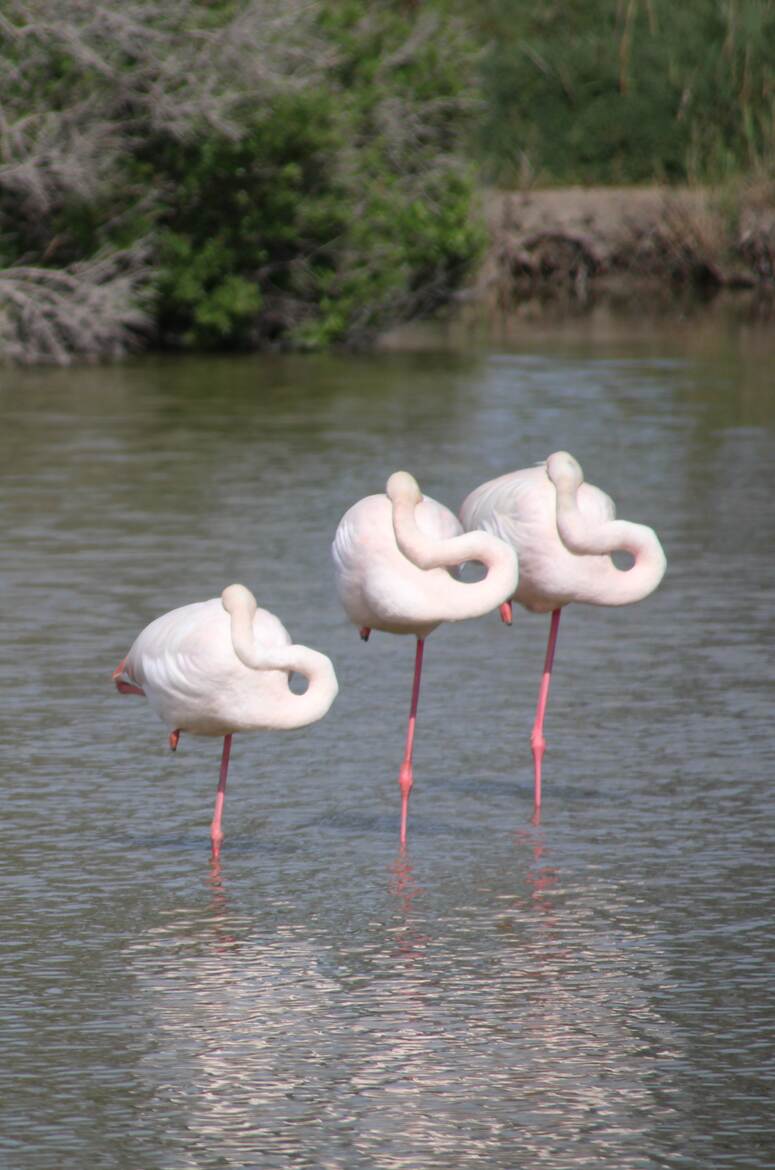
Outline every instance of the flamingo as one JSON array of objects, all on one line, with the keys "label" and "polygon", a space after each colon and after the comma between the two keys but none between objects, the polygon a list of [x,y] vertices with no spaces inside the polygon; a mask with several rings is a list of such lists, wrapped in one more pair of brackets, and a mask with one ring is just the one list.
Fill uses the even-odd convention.
[{"label": "flamingo", "polygon": [[[607,494],[584,480],[582,468],[573,456],[560,450],[536,466],[506,474],[479,486],[466,497],[459,513],[466,529],[484,529],[512,545],[519,557],[520,579],[512,598],[533,613],[551,612],[550,629],[531,740],[534,763],[534,800],[536,812],[541,806],[541,768],[546,745],[543,730],[561,611],[570,602],[617,606],[642,600],[658,587],[666,568],[666,557],[654,530],[643,525],[615,519],[615,505]],[[631,554],[634,563],[625,570],[618,569],[609,555],[618,549]],[[511,624],[511,600],[500,606],[502,620]]]},{"label": "flamingo", "polygon": [[[295,729],[311,723],[326,715],[339,689],[330,658],[306,646],[291,644],[290,636],[278,618],[266,610],[258,608],[254,595],[244,586],[235,583],[224,590],[221,597],[187,605],[160,616],[144,628],[112,675],[119,693],[145,695],[155,712],[170,729],[169,745],[175,751],[182,731],[195,735],[224,737],[221,765],[211,829],[211,845],[214,858],[218,859],[223,839],[222,820],[227,774],[233,733],[267,729]],[[292,693],[287,682],[294,670],[309,679],[304,694]]]},{"label": "flamingo", "polygon": [[[385,494],[370,495],[355,503],[340,520],[332,547],[339,597],[350,620],[357,626],[364,642],[373,629],[416,637],[415,668],[404,757],[399,772],[401,803],[400,844],[405,846],[409,795],[413,784],[412,758],[425,638],[443,621],[457,621],[482,615],[497,607],[516,590],[518,577],[517,556],[507,544],[483,532],[464,534],[461,524],[450,510],[421,492],[415,478],[403,470],[388,478]],[[484,579],[475,583],[462,583],[454,577],[454,568],[467,561],[482,562],[488,571]]]}]

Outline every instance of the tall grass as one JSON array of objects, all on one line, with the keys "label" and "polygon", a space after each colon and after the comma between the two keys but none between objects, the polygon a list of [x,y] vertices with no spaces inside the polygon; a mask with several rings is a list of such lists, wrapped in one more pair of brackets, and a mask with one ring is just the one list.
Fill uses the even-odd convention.
[{"label": "tall grass", "polygon": [[481,61],[482,112],[478,145],[489,179],[502,184],[637,183],[654,181],[716,183],[744,174],[768,175],[775,169],[775,0],[543,0],[460,0],[484,45]]}]

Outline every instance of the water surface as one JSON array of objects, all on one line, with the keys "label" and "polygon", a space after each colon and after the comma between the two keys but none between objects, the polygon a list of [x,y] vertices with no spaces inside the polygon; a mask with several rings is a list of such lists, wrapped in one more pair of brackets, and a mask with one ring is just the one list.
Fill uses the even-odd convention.
[{"label": "water surface", "polygon": [[[115,368],[1,374],[0,761],[4,782],[3,945],[4,1060],[0,1088],[0,1164],[10,1170],[186,1170],[190,1167],[623,1170],[658,1167],[768,1168],[773,1164],[772,849],[775,404],[772,335],[740,328],[603,331],[593,321],[552,334],[441,338],[360,358],[147,359]],[[540,823],[532,821],[530,730],[549,620],[519,612],[510,631],[493,616],[436,631],[427,644],[407,854],[398,853],[398,768],[410,691],[413,641],[377,634],[364,646],[338,608],[328,550],[339,516],[400,466],[414,471],[428,493],[455,508],[477,482],[567,447],[627,517],[658,529],[670,562],[662,589],[642,604],[617,610],[571,607],[563,618],[547,725],[544,806]],[[184,736],[175,756],[144,701],[116,695],[109,676],[141,627],[164,610],[214,594],[240,580],[302,641],[332,655],[342,691],[327,719],[299,732],[236,737],[219,866],[209,860],[208,834],[220,743]]]}]

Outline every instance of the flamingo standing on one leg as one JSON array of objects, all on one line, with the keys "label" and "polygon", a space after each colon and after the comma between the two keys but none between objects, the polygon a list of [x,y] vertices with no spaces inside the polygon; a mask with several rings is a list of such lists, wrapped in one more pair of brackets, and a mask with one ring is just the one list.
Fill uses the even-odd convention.
[{"label": "flamingo standing on one leg", "polygon": [[[339,596],[347,614],[366,641],[372,628],[396,634],[414,634],[417,640],[414,677],[405,752],[398,779],[402,797],[400,840],[405,845],[409,794],[413,783],[412,757],[425,637],[443,621],[456,621],[482,615],[499,606],[516,588],[518,576],[517,557],[509,546],[485,533],[465,533],[452,511],[422,493],[416,481],[408,472],[395,472],[388,481],[385,493],[364,497],[349,509],[339,524],[332,547]],[[481,562],[488,569],[484,579],[475,583],[461,583],[452,574],[453,569],[467,561]]]},{"label": "flamingo standing on one leg", "polygon": [[[225,737],[211,833],[212,853],[217,859],[223,838],[221,826],[232,734],[263,729],[295,729],[325,716],[339,690],[333,666],[328,657],[303,645],[292,645],[287,631],[273,614],[257,607],[255,598],[246,587],[235,584],[225,588],[221,597],[184,606],[160,616],[141,632],[112,676],[120,693],[145,695],[156,713],[170,728],[170,747],[175,751],[182,731],[197,735]],[[287,682],[294,671],[306,676],[309,685],[303,694],[292,693]]]},{"label": "flamingo standing on one leg", "polygon": [[[532,612],[552,612],[551,625],[531,742],[534,759],[534,795],[536,810],[541,805],[541,766],[546,745],[543,730],[561,609],[570,602],[617,606],[642,600],[658,586],[666,569],[666,558],[654,530],[643,525],[615,519],[615,504],[604,492],[584,481],[582,469],[574,457],[566,452],[557,452],[537,466],[509,473],[479,486],[463,502],[460,514],[466,529],[484,529],[509,543],[518,553],[521,577],[512,598]],[[617,549],[632,554],[633,564],[626,570],[618,569],[609,555]],[[511,602],[500,608],[504,621],[511,622]]]}]

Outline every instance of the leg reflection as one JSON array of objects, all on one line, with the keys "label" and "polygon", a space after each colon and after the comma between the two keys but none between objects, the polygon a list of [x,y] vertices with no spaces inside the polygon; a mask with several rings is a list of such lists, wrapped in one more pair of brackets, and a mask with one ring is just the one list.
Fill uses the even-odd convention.
[{"label": "leg reflection", "polygon": [[396,949],[394,953],[410,961],[417,959],[425,949],[429,937],[418,929],[413,916],[418,912],[414,902],[422,892],[422,887],[418,885],[413,875],[413,868],[405,849],[402,847],[391,867],[388,889],[398,902],[400,925],[395,937]]}]

